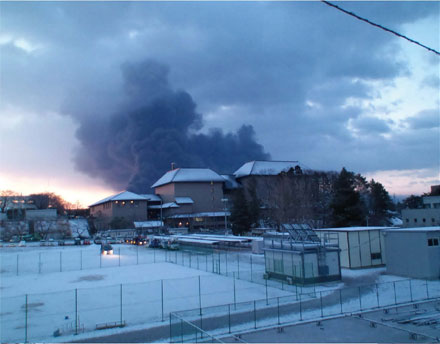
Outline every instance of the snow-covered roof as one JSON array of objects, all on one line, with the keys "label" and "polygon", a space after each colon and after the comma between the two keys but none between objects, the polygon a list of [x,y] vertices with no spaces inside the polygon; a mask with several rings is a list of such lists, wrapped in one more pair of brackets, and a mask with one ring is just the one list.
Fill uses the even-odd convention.
[{"label": "snow-covered roof", "polygon": [[362,226],[364,227],[350,227],[332,228],[328,228],[314,229],[314,231],[321,231],[340,232],[359,231],[365,231],[378,230],[382,230],[391,229],[395,227],[372,226],[370,227]]},{"label": "snow-covered roof", "polygon": [[[185,218],[204,217],[216,217],[225,216],[225,212],[199,212],[201,213],[182,214],[178,214],[170,216],[168,217],[171,218]],[[230,216],[230,212],[226,212],[226,216]]]},{"label": "snow-covered roof", "polygon": [[385,231],[390,232],[440,232],[440,226],[434,226],[430,227],[422,227],[402,228],[389,228]]},{"label": "snow-covered roof", "polygon": [[142,194],[140,195],[144,197],[149,201],[156,201],[160,202],[161,200],[160,196],[155,194]]},{"label": "snow-covered roof", "polygon": [[253,175],[277,175],[282,172],[286,172],[293,168],[300,165],[298,161],[253,161],[243,164],[239,169],[234,172],[234,176],[237,178]]},{"label": "snow-covered roof", "polygon": [[141,200],[148,200],[144,196],[136,194],[132,192],[128,191],[124,191],[117,194],[110,196],[99,201],[89,206],[90,207],[105,203],[111,201],[120,201]]},{"label": "snow-covered roof", "polygon": [[153,188],[161,186],[166,184],[178,182],[225,182],[224,178],[212,170],[207,168],[179,168],[167,172],[157,181],[152,185]]},{"label": "snow-covered roof", "polygon": [[163,226],[163,222],[161,221],[141,221],[139,222],[134,222],[135,227],[138,228],[150,228],[161,227]]},{"label": "snow-covered roof", "polygon": [[[174,202],[170,202],[162,204],[162,208],[164,209],[169,208],[178,208],[179,206]],[[152,208],[154,207],[149,207]]]},{"label": "snow-covered roof", "polygon": [[225,187],[228,189],[236,189],[241,187],[241,184],[238,183],[235,178],[234,175],[221,175],[225,180]]},{"label": "snow-covered roof", "polygon": [[187,197],[175,197],[175,202],[178,204],[192,204],[195,202],[191,199],[193,198]]}]

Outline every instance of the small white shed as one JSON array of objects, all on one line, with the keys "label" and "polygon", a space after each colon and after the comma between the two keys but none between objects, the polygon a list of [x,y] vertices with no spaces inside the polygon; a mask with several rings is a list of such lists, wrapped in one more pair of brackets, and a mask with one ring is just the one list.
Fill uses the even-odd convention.
[{"label": "small white shed", "polygon": [[373,267],[382,266],[386,264],[384,230],[390,229],[393,227],[345,227],[341,228],[333,228],[315,229],[316,234],[320,237],[321,241],[327,240],[327,238],[332,234],[332,239],[336,236],[341,250],[340,255],[341,263],[341,267],[353,269]]}]

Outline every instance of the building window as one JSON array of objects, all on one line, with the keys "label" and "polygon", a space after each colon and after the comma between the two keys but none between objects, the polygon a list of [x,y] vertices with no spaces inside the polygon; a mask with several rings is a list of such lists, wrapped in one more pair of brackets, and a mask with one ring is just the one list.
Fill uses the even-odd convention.
[{"label": "building window", "polygon": [[409,218],[406,218],[406,222],[409,223]]},{"label": "building window", "polygon": [[422,220],[424,224],[426,221],[426,219],[424,218]]},{"label": "building window", "polygon": [[428,246],[439,246],[439,239],[437,238],[432,238],[428,239]]},{"label": "building window", "polygon": [[414,218],[414,222],[417,223],[417,218]]},{"label": "building window", "polygon": [[435,223],[435,218],[430,219],[432,220],[432,223]]},{"label": "building window", "polygon": [[377,259],[381,259],[381,253],[371,253],[371,258],[372,260]]}]

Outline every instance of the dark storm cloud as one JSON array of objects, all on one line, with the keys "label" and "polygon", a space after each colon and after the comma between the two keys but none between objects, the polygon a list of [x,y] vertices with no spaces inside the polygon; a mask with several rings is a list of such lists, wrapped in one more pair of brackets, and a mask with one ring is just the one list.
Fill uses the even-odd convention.
[{"label": "dark storm cloud", "polygon": [[265,159],[270,157],[255,140],[252,126],[243,126],[235,133],[224,134],[220,129],[213,129],[207,134],[195,134],[191,132],[202,128],[202,116],[196,112],[196,104],[187,92],[173,90],[168,81],[168,67],[151,60],[138,63],[124,63],[122,68],[127,99],[116,113],[105,117],[81,116],[71,115],[81,118],[81,125],[77,133],[81,146],[76,156],[76,163],[80,170],[93,176],[99,176],[115,187],[126,188],[138,192],[147,192],[151,186],[164,172],[168,171],[173,161],[178,167],[210,167],[220,172],[231,173],[245,161],[256,159]]},{"label": "dark storm cloud", "polygon": [[[403,132],[392,132],[387,120],[373,119],[374,109],[366,109],[361,103],[379,97],[374,82],[393,83],[395,79],[412,73],[396,37],[341,13],[319,2],[70,2],[2,3],[2,30],[18,38],[23,37],[44,47],[31,55],[12,48],[0,61],[3,83],[9,86],[1,92],[8,103],[19,104],[43,111],[58,111],[61,105],[63,114],[72,116],[79,124],[78,137],[81,143],[76,156],[81,169],[121,188],[129,181],[134,185],[142,185],[155,176],[168,170],[170,162],[211,167],[220,171],[233,170],[233,165],[263,153],[258,140],[275,159],[299,160],[314,168],[337,169],[343,166],[358,170],[397,168],[433,167],[433,159],[427,159],[419,142],[426,144],[434,137],[419,135],[411,123]],[[438,14],[439,2],[344,2],[343,7],[399,31],[403,26]],[[160,62],[153,65],[132,63],[148,58]],[[354,135],[349,123],[369,135]],[[240,145],[249,150],[249,155],[241,155]],[[424,82],[436,88],[432,78]],[[385,150],[387,155],[384,159],[377,153]],[[408,161],[410,152],[417,157]],[[175,108],[183,114],[176,116]]]}]

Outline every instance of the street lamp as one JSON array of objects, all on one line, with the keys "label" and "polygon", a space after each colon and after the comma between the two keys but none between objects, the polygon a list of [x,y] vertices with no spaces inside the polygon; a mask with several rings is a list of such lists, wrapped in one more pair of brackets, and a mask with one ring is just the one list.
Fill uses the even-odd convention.
[{"label": "street lamp", "polygon": [[227,206],[228,198],[223,198],[220,200],[224,203],[224,207],[225,223],[225,231],[227,231],[227,215],[226,210],[227,212]]}]

